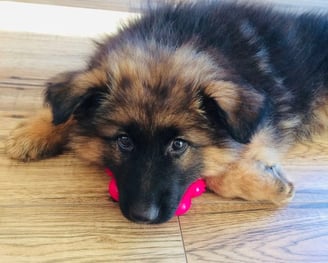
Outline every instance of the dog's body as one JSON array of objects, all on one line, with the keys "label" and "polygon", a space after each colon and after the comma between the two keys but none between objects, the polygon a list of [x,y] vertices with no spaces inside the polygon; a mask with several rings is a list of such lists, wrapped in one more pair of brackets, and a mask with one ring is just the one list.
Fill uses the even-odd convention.
[{"label": "dog's body", "polygon": [[266,8],[212,3],[203,4],[167,6],[151,11],[122,29],[117,35],[108,38],[101,44],[86,69],[59,75],[49,82],[45,97],[52,111],[47,108],[39,115],[18,127],[8,140],[7,151],[14,158],[26,160],[55,155],[69,142],[72,148],[83,158],[102,166],[111,168],[116,175],[120,194],[120,207],[125,217],[138,222],[162,223],[172,217],[183,194],[189,184],[199,176],[205,177],[209,188],[225,197],[238,197],[250,200],[268,200],[278,204],[287,201],[293,196],[293,185],[288,182],[279,166],[279,158],[296,140],[306,138],[328,127],[328,16],[282,14]]}]

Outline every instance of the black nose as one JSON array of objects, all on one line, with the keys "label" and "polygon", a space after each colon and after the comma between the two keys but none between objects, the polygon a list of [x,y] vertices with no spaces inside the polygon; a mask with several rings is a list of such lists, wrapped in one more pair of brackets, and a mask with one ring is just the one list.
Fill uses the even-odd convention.
[{"label": "black nose", "polygon": [[154,205],[136,204],[132,206],[131,207],[129,211],[129,216],[132,221],[140,223],[151,223],[155,221],[158,217],[159,213],[159,209],[158,207]]}]

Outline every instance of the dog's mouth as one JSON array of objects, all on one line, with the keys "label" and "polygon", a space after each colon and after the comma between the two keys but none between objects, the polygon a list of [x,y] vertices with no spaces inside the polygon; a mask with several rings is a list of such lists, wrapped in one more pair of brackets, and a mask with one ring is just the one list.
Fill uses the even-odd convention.
[{"label": "dog's mouth", "polygon": [[[155,224],[162,223],[168,220],[173,217],[177,206],[178,206],[178,202],[173,202],[173,200],[167,201],[163,201],[171,198],[163,196],[162,198],[158,199],[160,201],[156,202],[155,200],[151,201],[150,199],[146,200],[136,200],[136,197],[127,197],[123,191],[120,195],[118,188],[116,180],[114,175],[112,171],[108,168],[104,171],[109,175],[111,179],[109,183],[108,190],[111,197],[114,202],[119,202],[122,213],[125,217],[131,221],[138,223],[149,224]],[[175,207],[169,207],[164,203],[176,203]]]},{"label": "dog's mouth", "polygon": [[120,197],[118,188],[114,174],[112,173],[110,169],[106,169],[106,173],[110,176],[111,180],[108,189],[109,193],[113,200],[119,202],[122,213],[128,219],[134,222],[139,223],[156,224],[165,222],[172,218],[174,215],[179,216],[184,214],[190,209],[192,198],[199,196],[206,190],[206,185],[204,179],[198,179],[189,185],[183,193],[175,194],[171,191],[167,191],[164,193],[156,195],[159,198],[144,198],[140,200],[136,198],[126,197],[124,194]]}]

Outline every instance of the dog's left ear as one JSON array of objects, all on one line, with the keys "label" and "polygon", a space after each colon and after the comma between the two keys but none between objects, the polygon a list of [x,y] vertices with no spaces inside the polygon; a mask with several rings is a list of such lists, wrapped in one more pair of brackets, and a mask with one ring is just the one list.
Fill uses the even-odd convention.
[{"label": "dog's left ear", "polygon": [[57,125],[65,122],[72,116],[77,119],[86,118],[90,117],[98,106],[103,97],[109,94],[109,89],[107,84],[106,86],[107,78],[102,71],[91,70],[89,71],[78,71],[61,73],[49,80],[45,93],[45,102],[50,105],[53,115],[53,123]]},{"label": "dog's left ear", "polygon": [[245,85],[241,85],[230,81],[215,81],[205,87],[202,92],[203,100],[203,104],[202,106],[209,120],[219,128],[226,129],[232,138],[241,143],[248,143],[266,113],[267,108],[265,96],[253,88]]}]

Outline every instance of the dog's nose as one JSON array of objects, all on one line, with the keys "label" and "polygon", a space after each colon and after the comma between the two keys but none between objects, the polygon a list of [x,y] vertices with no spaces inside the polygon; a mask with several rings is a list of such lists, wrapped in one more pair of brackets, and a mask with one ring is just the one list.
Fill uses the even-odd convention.
[{"label": "dog's nose", "polygon": [[132,220],[136,222],[143,223],[151,223],[157,219],[159,214],[159,208],[154,205],[150,205],[136,204],[131,207],[129,213],[131,221]]}]

